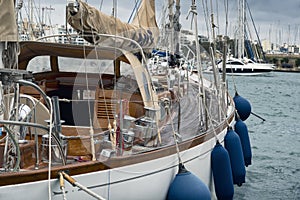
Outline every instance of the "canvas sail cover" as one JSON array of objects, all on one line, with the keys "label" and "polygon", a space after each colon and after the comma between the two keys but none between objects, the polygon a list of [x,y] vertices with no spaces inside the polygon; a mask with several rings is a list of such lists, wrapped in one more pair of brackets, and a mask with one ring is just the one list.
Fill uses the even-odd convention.
[{"label": "canvas sail cover", "polygon": [[155,16],[155,0],[142,0],[140,7],[132,23],[126,23],[112,16],[107,15],[101,12],[97,9],[91,6],[84,2],[79,1],[79,11],[75,14],[71,14],[71,12],[67,12],[68,23],[81,34],[91,36],[83,36],[87,41],[93,43],[103,45],[113,45],[117,47],[124,48],[128,49],[130,46],[132,50],[137,47],[134,43],[117,38],[110,38],[96,34],[105,34],[121,36],[127,38],[131,39],[137,42],[141,45],[143,49],[150,49],[156,46],[157,39],[159,34]]},{"label": "canvas sail cover", "polygon": [[0,42],[8,41],[13,42],[17,41],[18,37],[16,20],[14,6],[14,0],[0,0]]},{"label": "canvas sail cover", "polygon": [[14,4],[14,0],[0,0],[0,68],[16,68],[17,64],[17,55],[18,51],[17,46],[18,36],[18,32],[15,13]]}]

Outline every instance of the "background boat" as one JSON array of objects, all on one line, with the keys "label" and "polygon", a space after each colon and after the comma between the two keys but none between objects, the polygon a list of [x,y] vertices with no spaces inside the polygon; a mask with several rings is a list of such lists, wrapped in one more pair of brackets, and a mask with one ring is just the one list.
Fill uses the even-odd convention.
[{"label": "background boat", "polygon": [[[226,61],[226,72],[227,74],[242,75],[261,75],[274,70],[274,69],[272,66],[272,64],[256,63],[251,60],[248,59],[244,60],[232,58],[231,58]],[[221,62],[217,65],[219,70],[221,72],[222,72],[223,64],[223,62]]]}]

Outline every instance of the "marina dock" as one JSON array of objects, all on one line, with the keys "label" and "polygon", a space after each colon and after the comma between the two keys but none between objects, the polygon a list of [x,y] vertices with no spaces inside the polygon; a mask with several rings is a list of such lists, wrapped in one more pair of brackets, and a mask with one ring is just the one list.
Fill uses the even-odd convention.
[{"label": "marina dock", "polygon": [[277,66],[276,67],[275,71],[282,72],[300,72],[300,55],[294,54],[266,54],[266,59],[271,63],[275,63],[273,64]]}]

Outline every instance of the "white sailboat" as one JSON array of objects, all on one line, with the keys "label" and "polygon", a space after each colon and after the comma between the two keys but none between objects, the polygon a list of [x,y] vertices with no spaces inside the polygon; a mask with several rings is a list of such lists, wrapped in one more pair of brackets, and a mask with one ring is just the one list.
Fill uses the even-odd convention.
[{"label": "white sailboat", "polygon": [[[233,183],[240,185],[245,181],[245,168],[243,160],[235,159],[229,164],[228,156],[221,144],[225,144],[229,151],[239,152],[235,145],[230,147],[230,142],[226,143],[226,137],[234,131],[230,128],[235,122],[235,109],[233,101],[227,94],[226,87],[214,86],[200,74],[182,77],[179,70],[168,70],[170,74],[151,74],[146,66],[147,60],[143,52],[154,46],[157,27],[155,23],[155,1],[142,0],[136,19],[139,25],[123,23],[113,17],[105,15],[86,3],[79,1],[73,1],[68,4],[68,21],[79,33],[84,38],[94,44],[87,45],[64,44],[34,41],[19,42],[20,52],[17,65],[12,68],[4,63],[4,68],[0,68],[1,92],[1,118],[0,123],[2,130],[0,137],[0,199],[131,199],[188,199],[193,197],[209,199],[219,196],[233,197]],[[224,160],[222,155],[217,156],[222,160],[216,159],[212,153],[217,149],[226,154]],[[195,1],[192,1],[191,14],[197,14]],[[1,1],[0,7],[9,5],[13,2]],[[176,80],[171,82],[169,78],[172,73]],[[234,170],[234,165],[238,165],[238,171]],[[8,25],[1,22],[0,27]],[[181,189],[176,189],[179,183]],[[237,172],[239,177],[234,177]]]}]

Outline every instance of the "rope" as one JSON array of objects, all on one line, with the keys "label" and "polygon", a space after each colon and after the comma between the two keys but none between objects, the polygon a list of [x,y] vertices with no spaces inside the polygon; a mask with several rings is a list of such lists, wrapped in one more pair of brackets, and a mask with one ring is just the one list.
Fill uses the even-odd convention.
[{"label": "rope", "polygon": [[211,115],[208,111],[207,107],[205,104],[203,105],[205,109],[209,120],[213,130],[214,136],[216,139],[218,143],[219,141],[219,140],[217,136],[216,131],[213,125],[213,121]]},{"label": "rope", "polygon": [[176,149],[178,160],[179,164],[183,164],[183,163],[180,156],[180,152],[177,139],[176,140],[176,135],[177,135],[174,128],[172,114],[171,116],[170,109],[170,102],[166,100],[165,103],[165,109],[166,109],[169,116],[170,116],[171,122],[172,133]]},{"label": "rope", "polygon": [[[91,111],[91,101],[89,97],[88,100],[88,110],[89,116],[90,132],[89,130],[90,136],[91,150],[92,156],[92,160],[94,161],[96,160],[95,153],[94,139],[93,134],[94,134],[93,127]],[[86,81],[86,89],[89,94],[90,89],[89,91],[89,88],[87,68],[85,64],[85,71],[86,77],[85,75]],[[85,59],[86,57],[85,46],[84,48],[84,53]]]},{"label": "rope", "polygon": [[[107,120],[109,124],[108,123],[108,127],[111,131],[111,125],[108,113],[108,108],[106,100],[106,96],[104,91],[104,87],[103,80],[101,74],[101,70],[100,65],[98,65],[99,79],[101,87],[102,95],[104,100],[105,110],[107,116]],[[94,47],[96,54],[96,60],[98,60],[99,59],[98,54],[98,52],[96,46],[94,46]],[[94,34],[94,32],[92,29],[91,32],[92,30],[92,34]],[[98,95],[96,98],[98,99]],[[99,102],[98,100],[97,102]]]},{"label": "rope", "polygon": [[[229,128],[230,124],[227,118],[227,114],[225,114],[225,112],[222,108],[221,104],[219,100],[220,100],[219,96],[217,96],[217,102],[219,109],[220,110],[222,115],[224,116],[226,123]],[[216,120],[214,120],[211,118],[210,117],[211,122],[214,121]],[[224,99],[225,101],[225,97],[223,97]]]},{"label": "rope", "polygon": [[[117,54],[117,50],[116,46],[117,46],[116,42],[117,36],[117,0],[113,0],[113,6],[115,13],[114,12],[115,26],[114,43],[114,56],[116,59]],[[112,135],[113,136],[112,141],[113,148],[114,150],[116,149],[118,144],[117,137],[117,123],[116,119],[114,119],[113,124],[114,131]],[[118,84],[117,83],[117,76],[115,72],[114,74],[114,85]],[[119,138],[121,138],[122,130],[120,130],[120,133]],[[115,93],[113,93],[113,98],[116,98]],[[120,146],[121,144],[120,149],[122,149],[122,144],[121,142]],[[116,63],[113,64],[116,65]]]},{"label": "rope", "polygon": [[233,83],[235,93],[237,93],[237,87],[235,81],[235,79],[233,75],[233,69],[231,65],[231,76]]},{"label": "rope", "polygon": [[[205,116],[202,115],[203,111],[200,105],[201,105],[201,98],[199,97],[202,97],[202,103],[205,104],[205,98],[206,100],[205,94],[203,78],[203,70],[202,68],[200,50],[201,50],[198,42],[197,41],[196,43],[196,48],[197,52],[196,53],[197,61],[196,66],[197,64],[198,76],[198,92],[202,95],[198,97],[199,105],[198,112],[201,113],[201,117],[199,114],[199,123],[203,125],[203,121],[206,121],[202,118]],[[195,0],[192,0],[192,5],[190,9],[189,13],[192,13],[194,24],[195,25],[194,32],[196,42],[198,39],[198,31],[197,14],[198,16],[196,4]],[[203,93],[201,93],[201,88],[202,90]]]},{"label": "rope", "polygon": [[[91,100],[92,99],[88,98],[88,110],[89,116],[90,132],[89,130],[90,136],[90,143],[91,147],[92,159],[94,162],[96,159],[95,153],[94,138],[94,133],[92,120],[91,115]],[[84,63],[85,76],[86,82],[86,88],[87,92],[91,91],[89,89],[88,77],[87,68],[85,62]],[[84,59],[88,58],[87,57],[87,55],[85,45],[83,45]],[[80,18],[83,19],[82,12]],[[82,28],[83,31],[83,25],[81,22]],[[92,33],[94,32],[91,29]],[[94,42],[95,44],[95,41]]]}]

